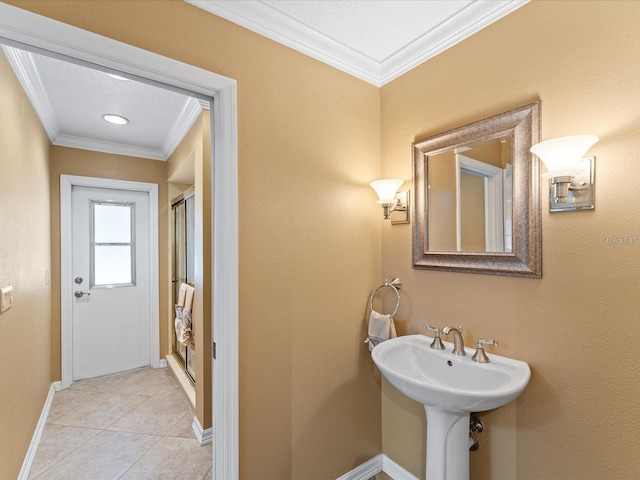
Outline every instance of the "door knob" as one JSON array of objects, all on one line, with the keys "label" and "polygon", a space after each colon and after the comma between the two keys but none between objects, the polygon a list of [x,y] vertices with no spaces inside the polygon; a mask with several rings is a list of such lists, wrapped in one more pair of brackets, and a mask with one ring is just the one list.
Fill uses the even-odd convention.
[{"label": "door knob", "polygon": [[90,293],[81,291],[76,291],[74,294],[75,297],[77,298],[81,298],[85,295],[90,296]]}]

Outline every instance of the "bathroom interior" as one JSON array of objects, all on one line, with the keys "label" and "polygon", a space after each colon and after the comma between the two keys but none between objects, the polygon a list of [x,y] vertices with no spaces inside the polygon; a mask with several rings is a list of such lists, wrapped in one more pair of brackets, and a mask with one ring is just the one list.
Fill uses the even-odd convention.
[{"label": "bathroom interior", "polygon": [[[640,4],[632,1],[531,1],[385,85],[375,86],[185,2],[108,2],[11,0],[4,3],[237,80],[238,275],[239,427],[238,459],[239,479],[338,478],[381,456],[411,478],[425,478],[426,428],[424,406],[399,392],[380,374],[365,343],[370,294],[387,279],[401,278],[400,303],[394,318],[397,335],[427,334],[422,325],[462,325],[465,345],[474,346],[477,337],[500,340],[486,352],[527,362],[531,370],[530,382],[516,401],[480,414],[484,426],[478,450],[469,453],[469,476],[475,480],[595,478],[636,478],[640,471],[634,457],[640,419],[637,344],[640,339],[640,273],[639,173],[636,159],[640,141],[640,63],[640,44],[636,26]],[[197,292],[212,289],[212,204],[209,115],[201,115],[190,144],[178,149],[174,160],[159,162],[51,146],[30,120],[27,99],[0,130],[0,205],[3,209],[0,242],[0,285],[14,284],[13,307],[1,315],[0,478],[17,478],[52,382],[60,381],[60,239],[57,177],[62,173],[151,182],[159,184],[160,224],[160,357],[172,354],[172,207],[192,197],[194,204],[194,250],[202,252],[200,273],[193,277]],[[530,104],[540,104],[539,141],[580,133],[600,137],[586,155],[595,157],[595,209],[550,213],[549,185],[540,163],[528,197],[513,196],[540,213],[538,262],[532,275],[416,267],[415,144],[449,131]],[[213,426],[211,324],[214,308],[209,295],[195,296],[202,332],[194,351],[173,363],[195,403],[194,415],[205,431]],[[411,215],[408,224],[386,221],[369,182],[382,178],[402,179],[399,191],[409,190]],[[12,105],[7,87],[0,94],[1,111]],[[379,309],[393,308],[395,299],[385,294]],[[522,236],[517,240],[533,250],[532,239]],[[489,271],[495,258],[481,265]]]}]

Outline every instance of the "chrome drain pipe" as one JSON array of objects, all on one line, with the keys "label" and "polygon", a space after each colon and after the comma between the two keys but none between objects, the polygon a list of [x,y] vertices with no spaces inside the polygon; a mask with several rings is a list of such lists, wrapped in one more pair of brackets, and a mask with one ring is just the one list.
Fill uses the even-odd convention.
[{"label": "chrome drain pipe", "polygon": [[475,451],[479,449],[479,440],[477,434],[482,432],[484,428],[483,422],[474,414],[470,415],[469,436],[469,451]]}]

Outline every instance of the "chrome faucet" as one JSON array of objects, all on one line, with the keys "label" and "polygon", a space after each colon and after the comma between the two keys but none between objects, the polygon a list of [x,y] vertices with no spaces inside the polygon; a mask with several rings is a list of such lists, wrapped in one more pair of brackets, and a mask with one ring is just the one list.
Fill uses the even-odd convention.
[{"label": "chrome faucet", "polygon": [[454,345],[452,352],[455,355],[462,356],[466,355],[464,348],[464,342],[462,336],[463,326],[456,327],[448,326],[442,329],[442,335],[448,335],[449,333],[453,333]]}]

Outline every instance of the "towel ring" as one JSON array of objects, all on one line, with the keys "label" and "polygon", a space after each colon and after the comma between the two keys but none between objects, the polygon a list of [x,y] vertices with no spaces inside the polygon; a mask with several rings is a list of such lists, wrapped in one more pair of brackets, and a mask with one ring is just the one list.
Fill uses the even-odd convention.
[{"label": "towel ring", "polygon": [[373,311],[373,301],[374,297],[379,290],[383,288],[392,288],[396,294],[397,300],[396,307],[390,315],[392,318],[396,314],[399,308],[400,300],[400,295],[398,290],[401,286],[402,282],[399,278],[395,278],[390,282],[385,278],[385,283],[374,290],[370,298],[369,305],[370,311]]}]

